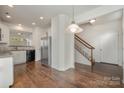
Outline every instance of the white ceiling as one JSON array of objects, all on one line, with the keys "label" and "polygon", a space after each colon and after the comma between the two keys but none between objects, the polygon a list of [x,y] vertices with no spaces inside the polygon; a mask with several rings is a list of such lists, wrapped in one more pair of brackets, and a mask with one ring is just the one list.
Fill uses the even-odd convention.
[{"label": "white ceiling", "polygon": [[[8,7],[10,6],[4,5],[0,5],[0,16],[3,21],[12,23],[17,24],[22,24],[28,26],[32,26],[31,22],[36,22],[37,25],[41,27],[45,27],[49,26],[51,22],[50,22],[52,17],[59,14],[65,14],[71,17],[72,15],[72,6],[68,5],[16,5],[12,8]],[[96,5],[80,5],[78,6],[74,6],[75,10],[75,16],[79,15],[93,9],[100,6]],[[9,13],[12,17],[13,18],[7,19],[5,16],[5,12],[9,12]],[[44,20],[40,20],[39,16],[43,16],[44,18]]]},{"label": "white ceiling", "polygon": [[112,22],[117,21],[121,22],[122,21],[122,17],[123,11],[121,10],[123,9],[119,10],[103,15],[96,18],[96,22],[95,22],[92,24],[91,24],[88,22],[80,24],[80,28],[81,26],[84,30],[86,28],[87,30],[87,25],[89,27],[90,26],[99,25],[100,27],[100,25],[112,23]]}]

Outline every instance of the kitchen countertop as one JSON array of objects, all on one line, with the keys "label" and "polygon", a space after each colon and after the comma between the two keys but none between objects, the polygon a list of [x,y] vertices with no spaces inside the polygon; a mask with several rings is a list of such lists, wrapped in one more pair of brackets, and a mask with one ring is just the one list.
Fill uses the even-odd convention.
[{"label": "kitchen countertop", "polygon": [[31,50],[35,50],[33,46],[24,46],[26,47],[22,46],[10,46],[9,49],[9,51],[24,51]]},{"label": "kitchen countertop", "polygon": [[34,49],[19,49],[15,50],[17,49],[13,49],[9,51],[23,51],[32,50],[36,50]]}]

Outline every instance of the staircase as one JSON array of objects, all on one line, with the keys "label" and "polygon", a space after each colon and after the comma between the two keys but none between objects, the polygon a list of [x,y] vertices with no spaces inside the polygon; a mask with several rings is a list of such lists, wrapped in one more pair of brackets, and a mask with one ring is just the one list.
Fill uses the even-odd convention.
[{"label": "staircase", "polygon": [[93,57],[93,51],[95,48],[81,38],[77,35],[75,33],[75,38],[74,36],[75,40],[75,49],[80,53],[88,60],[89,60],[89,61],[91,64],[91,72],[93,72],[93,67],[95,63],[95,61]]}]

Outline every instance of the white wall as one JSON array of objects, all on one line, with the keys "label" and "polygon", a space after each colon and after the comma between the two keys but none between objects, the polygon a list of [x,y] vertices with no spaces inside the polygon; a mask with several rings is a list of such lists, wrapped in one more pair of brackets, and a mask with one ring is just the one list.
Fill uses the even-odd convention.
[{"label": "white wall", "polygon": [[[65,43],[64,47],[65,51],[64,55],[65,57],[65,62],[64,60],[65,64],[64,62],[66,68],[68,69],[69,68],[74,68],[74,34],[72,32],[68,31],[65,30],[65,35],[64,33],[65,37],[65,40],[64,45]],[[65,26],[66,27],[69,25]]]},{"label": "white wall", "polygon": [[64,15],[57,15],[59,16],[54,16],[56,17],[52,18],[51,28],[52,44],[52,67],[58,70],[63,71],[67,70],[67,69],[75,67],[74,66],[74,38],[72,33],[65,31],[67,27],[69,24],[69,20],[68,16]]},{"label": "white wall", "polygon": [[34,45],[35,51],[35,61],[39,61],[41,58],[41,49],[40,45],[41,35],[42,29],[38,27],[34,28],[32,42],[33,47]]},{"label": "white wall", "polygon": [[62,30],[59,28],[61,25],[59,22],[60,18],[59,20],[59,16],[52,18],[51,29],[52,43],[52,67],[56,69],[65,69],[60,67],[63,67],[64,63],[63,65],[64,59],[64,47],[63,49],[64,45],[64,37],[62,41],[62,38],[60,41],[60,36],[64,35],[64,27]]},{"label": "white wall", "polygon": [[[95,23],[92,25],[88,24],[82,25],[82,26],[84,30],[85,31],[81,33],[78,35],[88,42],[93,46],[95,47],[94,53],[95,61],[98,62],[106,62],[110,63],[123,65],[122,64],[122,57],[120,60],[119,55],[121,55],[119,51],[119,46],[117,45],[120,45],[120,48],[122,43],[121,40],[120,42],[121,38],[119,40],[118,36],[122,31],[122,25],[121,27],[122,20],[121,22],[122,18],[122,11],[118,11],[113,13],[112,13],[96,18],[96,23]],[[79,63],[83,63],[83,59],[82,62]]]}]

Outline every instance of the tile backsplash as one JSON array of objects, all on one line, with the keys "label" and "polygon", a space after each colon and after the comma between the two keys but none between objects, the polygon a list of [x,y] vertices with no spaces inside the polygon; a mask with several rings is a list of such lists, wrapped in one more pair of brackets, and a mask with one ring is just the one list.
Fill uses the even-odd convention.
[{"label": "tile backsplash", "polygon": [[10,46],[31,46],[32,37],[32,33],[19,31],[10,31],[10,35],[9,40],[10,44],[9,42]]},{"label": "tile backsplash", "polygon": [[22,46],[26,46],[27,44],[27,40],[19,36],[13,36],[15,37],[10,37],[10,45],[15,45]]}]

